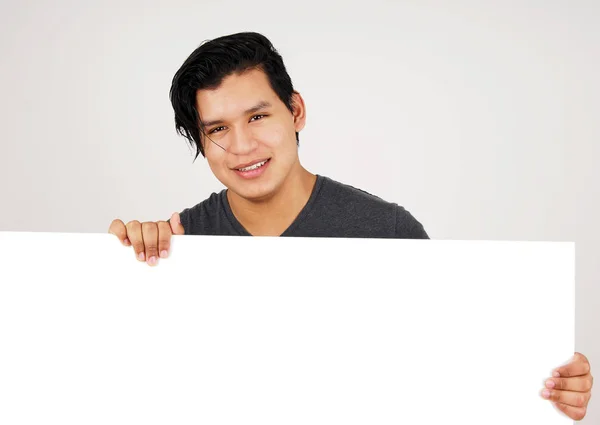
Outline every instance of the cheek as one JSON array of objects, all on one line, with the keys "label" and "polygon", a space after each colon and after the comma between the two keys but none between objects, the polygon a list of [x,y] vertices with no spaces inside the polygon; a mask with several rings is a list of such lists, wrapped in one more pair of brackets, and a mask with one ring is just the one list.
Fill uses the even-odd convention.
[{"label": "cheek", "polygon": [[206,160],[213,174],[217,175],[222,174],[223,170],[227,168],[225,161],[225,156],[218,152],[216,152],[212,149],[208,149],[210,150],[205,151],[206,155]]},{"label": "cheek", "polygon": [[255,139],[265,146],[271,148],[275,148],[288,147],[290,140],[291,139],[295,140],[295,133],[290,133],[286,127],[282,125],[271,125],[255,129],[254,134]]}]

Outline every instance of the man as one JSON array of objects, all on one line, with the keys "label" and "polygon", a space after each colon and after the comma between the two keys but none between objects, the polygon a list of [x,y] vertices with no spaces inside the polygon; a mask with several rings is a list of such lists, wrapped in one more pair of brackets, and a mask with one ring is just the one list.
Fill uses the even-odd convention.
[{"label": "man", "polygon": [[[193,207],[172,215],[168,221],[148,222],[114,220],[109,229],[125,246],[132,246],[138,259],[155,266],[159,258],[166,258],[169,252],[171,235],[293,236],[302,237],[393,238],[429,239],[424,227],[403,207],[324,176],[313,174],[301,165],[298,154],[299,134],[305,125],[306,113],[303,97],[294,89],[281,57],[265,37],[256,33],[240,33],[218,38],[200,46],[189,56],[174,77],[170,93],[175,115],[176,129],[207,162],[215,176],[226,188]],[[580,420],[585,416],[593,382],[589,363],[583,355],[577,353],[569,364],[557,369],[553,377],[548,380],[542,395],[573,420]]]}]

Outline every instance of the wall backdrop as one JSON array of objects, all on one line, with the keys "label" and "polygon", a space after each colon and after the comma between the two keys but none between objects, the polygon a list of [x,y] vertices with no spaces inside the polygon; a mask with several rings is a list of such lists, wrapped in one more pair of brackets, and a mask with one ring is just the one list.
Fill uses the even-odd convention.
[{"label": "wall backdrop", "polygon": [[[222,189],[201,157],[195,162],[186,141],[176,134],[168,94],[172,76],[190,52],[204,40],[239,31],[258,31],[269,37],[282,54],[297,90],[304,94],[308,123],[301,135],[300,159],[310,171],[348,183],[406,207],[424,224],[432,239],[470,239],[576,241],[577,254],[576,348],[590,358],[593,370],[600,370],[600,206],[600,31],[597,26],[600,4],[596,1],[385,1],[356,2],[348,1],[261,2],[168,0],[40,1],[1,1],[0,10],[0,231],[106,232],[112,219],[162,220]],[[592,397],[585,425],[600,423],[600,396]],[[561,305],[547,306],[549,315]]]}]

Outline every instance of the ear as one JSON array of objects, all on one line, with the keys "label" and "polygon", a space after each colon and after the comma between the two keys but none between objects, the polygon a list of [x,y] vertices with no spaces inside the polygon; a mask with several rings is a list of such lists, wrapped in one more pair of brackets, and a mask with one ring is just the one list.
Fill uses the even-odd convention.
[{"label": "ear", "polygon": [[292,97],[292,102],[293,116],[294,124],[296,132],[300,132],[304,128],[306,120],[306,110],[304,101],[302,97],[298,91],[294,91]]}]

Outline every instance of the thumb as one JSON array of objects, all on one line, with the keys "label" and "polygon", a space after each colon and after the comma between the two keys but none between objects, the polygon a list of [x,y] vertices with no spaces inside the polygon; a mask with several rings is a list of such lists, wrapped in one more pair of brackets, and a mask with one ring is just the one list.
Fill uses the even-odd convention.
[{"label": "thumb", "polygon": [[184,235],[185,233],[184,227],[181,223],[180,217],[179,213],[174,213],[171,217],[169,223],[170,221],[171,230],[174,235]]}]

